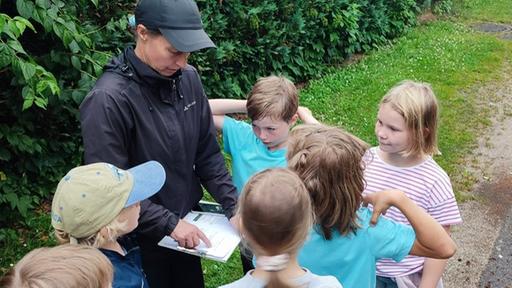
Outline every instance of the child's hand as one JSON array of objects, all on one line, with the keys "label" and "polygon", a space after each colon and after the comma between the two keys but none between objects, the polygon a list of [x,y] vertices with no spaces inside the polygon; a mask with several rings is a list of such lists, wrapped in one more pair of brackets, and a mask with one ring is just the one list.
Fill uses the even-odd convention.
[{"label": "child's hand", "polygon": [[367,207],[370,203],[373,207],[373,212],[372,217],[370,222],[372,226],[378,223],[378,218],[381,214],[384,215],[389,207],[394,206],[400,201],[400,197],[406,196],[403,192],[399,190],[386,190],[378,192],[363,195],[363,206]]},{"label": "child's hand", "polygon": [[302,106],[299,106],[297,112],[297,114],[299,118],[303,123],[308,124],[317,124],[319,123],[313,115],[310,109],[306,107]]}]

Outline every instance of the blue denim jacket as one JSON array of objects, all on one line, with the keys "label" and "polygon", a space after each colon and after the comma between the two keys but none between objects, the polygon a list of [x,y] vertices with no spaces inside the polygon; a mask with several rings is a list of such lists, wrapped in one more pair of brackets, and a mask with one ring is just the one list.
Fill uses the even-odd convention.
[{"label": "blue denim jacket", "polygon": [[141,262],[140,249],[134,240],[127,237],[118,240],[119,242],[126,252],[125,257],[114,251],[105,249],[101,249],[99,250],[110,259],[114,269],[114,279],[112,287],[115,288],[148,288],[149,286],[142,269]]}]

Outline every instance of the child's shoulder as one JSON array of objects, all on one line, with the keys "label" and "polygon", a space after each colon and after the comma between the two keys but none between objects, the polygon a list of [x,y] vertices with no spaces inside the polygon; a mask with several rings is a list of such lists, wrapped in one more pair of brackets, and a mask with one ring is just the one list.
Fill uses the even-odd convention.
[{"label": "child's shoulder", "polygon": [[296,285],[300,287],[317,288],[341,288],[342,286],[338,280],[333,276],[322,276],[311,273],[309,270],[305,269],[307,274],[299,278],[294,281]]},{"label": "child's shoulder", "polygon": [[225,115],[224,117],[223,132],[231,132],[229,131],[237,132],[244,131],[253,133],[252,132],[252,128],[250,124],[244,121],[235,119]]},{"label": "child's shoulder", "polygon": [[314,280],[310,283],[309,288],[342,288],[342,286],[340,282],[333,276],[324,276],[314,275],[316,276]]}]

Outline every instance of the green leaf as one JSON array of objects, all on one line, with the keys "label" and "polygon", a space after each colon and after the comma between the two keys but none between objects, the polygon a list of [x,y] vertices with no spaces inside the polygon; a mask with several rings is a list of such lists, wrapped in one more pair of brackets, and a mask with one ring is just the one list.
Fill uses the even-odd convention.
[{"label": "green leaf", "polygon": [[75,23],[70,21],[66,22],[63,23],[63,24],[67,29],[76,34],[78,33],[76,27]]},{"label": "green leaf", "polygon": [[98,0],[91,0],[91,1],[95,6],[97,9],[98,5]]},{"label": "green leaf", "polygon": [[16,40],[17,40],[16,34],[15,36],[14,33],[7,27],[9,26],[4,26],[3,30],[1,31],[8,35],[11,39]]},{"label": "green leaf", "polygon": [[54,20],[57,22],[64,25],[65,26],[66,21],[60,17],[58,17]]},{"label": "green leaf", "polygon": [[10,31],[11,33],[15,35],[15,39],[17,39],[21,34],[14,20],[11,20],[7,22],[7,26],[4,26],[4,32]]},{"label": "green leaf", "polygon": [[27,54],[21,45],[17,40],[9,40],[7,43],[9,47],[19,53],[21,53],[27,55]]},{"label": "green leaf", "polygon": [[7,161],[9,161],[11,158],[11,152],[10,154],[9,150],[5,149],[5,148],[0,146],[0,160]]},{"label": "green leaf", "polygon": [[73,40],[68,44],[70,45],[68,45],[70,49],[72,52],[73,53],[77,53],[81,51],[80,46],[78,44],[75,40]]},{"label": "green leaf", "polygon": [[78,70],[81,70],[81,63],[78,57],[74,55],[72,56],[71,57],[71,63],[74,68]]},{"label": "green leaf", "polygon": [[49,86],[48,82],[50,82],[47,80],[42,80],[38,82],[36,86],[36,93],[40,94],[46,90]]},{"label": "green leaf", "polygon": [[10,50],[5,43],[0,43],[0,69],[1,69],[11,64],[12,59],[11,61],[12,56]]},{"label": "green leaf", "polygon": [[18,198],[16,194],[11,192],[4,195],[4,196],[10,205],[11,207],[11,209],[13,209],[17,206],[18,202]]},{"label": "green leaf", "polygon": [[28,19],[29,18],[31,18],[34,11],[34,4],[30,1],[21,0],[17,0],[16,2],[16,6],[18,11],[21,16]]},{"label": "green leaf", "polygon": [[4,27],[4,26],[7,22],[6,21],[10,20],[10,17],[8,15],[1,13],[0,14],[0,31],[2,31]]},{"label": "green leaf", "polygon": [[35,97],[34,92],[32,88],[28,86],[25,86],[22,90],[22,95],[24,99],[24,101],[22,109],[23,111],[31,107],[32,106],[35,99]]},{"label": "green leaf", "polygon": [[24,30],[25,30],[26,26],[25,24],[19,21],[16,21],[14,22],[20,33],[20,35],[23,34]]},{"label": "green leaf", "polygon": [[34,75],[36,71],[36,66],[33,64],[29,62],[20,61],[19,63],[25,80],[28,82]]},{"label": "green leaf", "polygon": [[62,38],[61,38],[64,44],[64,45],[69,46],[72,41],[74,41],[73,38],[73,36],[68,31],[64,30],[62,33]]},{"label": "green leaf", "polygon": [[52,26],[54,33],[58,36],[56,37],[62,38],[62,34],[60,26],[55,23],[54,22]]},{"label": "green leaf", "polygon": [[49,0],[36,0],[36,5],[42,8],[46,9],[50,8],[50,4],[51,4]]},{"label": "green leaf", "polygon": [[23,217],[27,217],[27,213],[29,208],[33,208],[32,201],[32,197],[28,196],[29,195],[24,195],[19,199],[18,206],[18,210]]},{"label": "green leaf", "polygon": [[35,32],[37,32],[31,22],[24,18],[19,16],[16,16],[12,19],[14,20],[21,23],[27,27],[28,27]]},{"label": "green leaf", "polygon": [[54,80],[48,81],[48,86],[49,86],[51,91],[53,95],[59,95],[60,93],[60,89],[55,80],[56,79],[52,79]]},{"label": "green leaf", "polygon": [[83,91],[76,89],[71,93],[71,97],[75,102],[76,104],[80,104],[82,101],[85,95],[85,93]]},{"label": "green leaf", "polygon": [[37,106],[41,108],[46,109],[47,103],[48,105],[48,100],[45,98],[40,97],[36,97],[35,100],[36,107]]}]

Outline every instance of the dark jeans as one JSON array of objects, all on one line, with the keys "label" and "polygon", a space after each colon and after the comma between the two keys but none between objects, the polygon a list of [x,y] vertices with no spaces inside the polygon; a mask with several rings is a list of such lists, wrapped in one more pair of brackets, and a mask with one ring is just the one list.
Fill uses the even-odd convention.
[{"label": "dark jeans", "polygon": [[141,249],[142,259],[142,265],[148,281],[151,288],[182,288],[180,287],[200,288],[204,288],[204,282],[200,257],[195,256],[169,249],[157,246],[152,248]]},{"label": "dark jeans", "polygon": [[244,275],[249,271],[255,268],[252,261],[253,255],[248,249],[245,249],[241,248],[240,254],[243,271]]},{"label": "dark jeans", "polygon": [[390,278],[378,276],[376,276],[376,288],[396,288],[398,287],[395,281],[394,281]]}]

